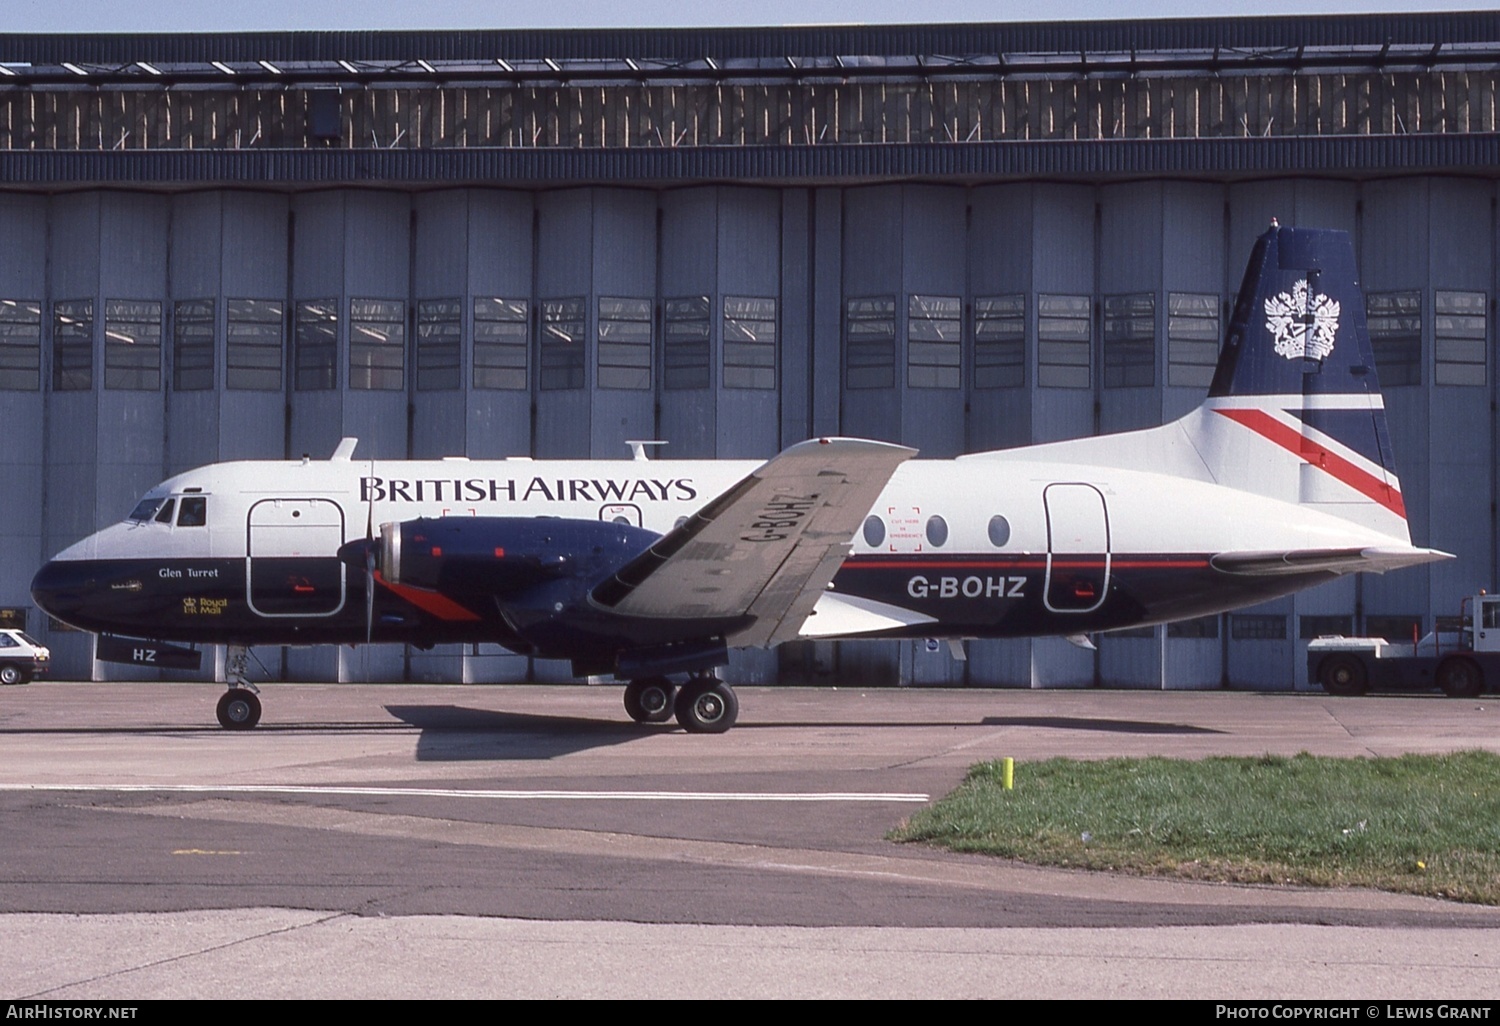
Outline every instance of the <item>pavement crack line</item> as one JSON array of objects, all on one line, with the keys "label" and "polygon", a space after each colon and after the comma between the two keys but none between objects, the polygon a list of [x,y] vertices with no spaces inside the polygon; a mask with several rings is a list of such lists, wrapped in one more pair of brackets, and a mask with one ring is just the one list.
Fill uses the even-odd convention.
[{"label": "pavement crack line", "polygon": [[76,987],[110,980],[166,965],[182,962],[209,954],[226,950],[249,943],[314,927],[322,926],[346,918],[358,918],[354,914],[342,911],[317,916],[305,922],[297,923],[245,935],[231,940],[160,958],[81,979],[71,980],[32,994],[19,997],[15,1000],[44,1000],[50,995]]}]

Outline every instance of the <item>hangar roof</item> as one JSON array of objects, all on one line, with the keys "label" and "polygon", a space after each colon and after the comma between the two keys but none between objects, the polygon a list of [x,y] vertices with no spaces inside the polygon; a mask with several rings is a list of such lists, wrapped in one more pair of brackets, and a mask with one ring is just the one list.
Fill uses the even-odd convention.
[{"label": "hangar roof", "polygon": [[1140,20],[1087,22],[688,29],[254,32],[245,33],[9,35],[0,40],[0,83],[37,84],[314,82],[399,83],[759,78],[796,79],[821,73],[846,78],[893,75],[1137,73],[1159,70],[1226,70],[1247,64],[1305,68],[1493,64],[1500,58],[1500,13],[1496,12]]}]

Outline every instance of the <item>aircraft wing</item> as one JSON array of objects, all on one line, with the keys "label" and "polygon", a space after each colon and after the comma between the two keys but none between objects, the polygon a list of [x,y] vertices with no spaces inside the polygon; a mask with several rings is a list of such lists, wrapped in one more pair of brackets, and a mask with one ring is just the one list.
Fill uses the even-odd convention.
[{"label": "aircraft wing", "polygon": [[1451,554],[1437,550],[1397,545],[1374,547],[1295,550],[1276,552],[1223,552],[1211,558],[1210,563],[1214,568],[1227,573],[1262,576],[1294,575],[1320,571],[1347,573],[1363,571],[1382,573],[1388,570],[1454,558]]},{"label": "aircraft wing", "polygon": [[794,638],[852,547],[852,539],[899,464],[915,455],[917,450],[889,443],[850,438],[823,438],[798,443],[783,451],[666,535],[594,591],[594,601],[623,615],[664,618],[754,618],[727,639],[732,646],[768,646]]}]

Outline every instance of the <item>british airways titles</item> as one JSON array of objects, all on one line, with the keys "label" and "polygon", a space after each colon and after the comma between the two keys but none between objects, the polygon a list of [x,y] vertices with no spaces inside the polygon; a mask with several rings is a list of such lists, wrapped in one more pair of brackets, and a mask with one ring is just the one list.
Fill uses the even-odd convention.
[{"label": "british airways titles", "polygon": [[366,476],[360,479],[360,501],[451,502],[584,502],[693,501],[699,493],[691,478],[648,479],[644,478],[613,479],[545,478],[538,476],[527,479],[465,478],[394,479]]}]

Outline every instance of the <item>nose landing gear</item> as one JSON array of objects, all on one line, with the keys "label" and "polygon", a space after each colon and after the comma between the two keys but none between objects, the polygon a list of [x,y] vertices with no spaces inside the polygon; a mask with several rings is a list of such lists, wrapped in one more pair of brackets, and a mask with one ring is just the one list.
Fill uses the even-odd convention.
[{"label": "nose landing gear", "polygon": [[218,721],[223,728],[229,730],[248,730],[254,728],[260,720],[262,709],[257,690],[245,675],[248,665],[248,647],[241,645],[228,645],[226,655],[226,676],[229,688],[218,701],[216,711]]}]

